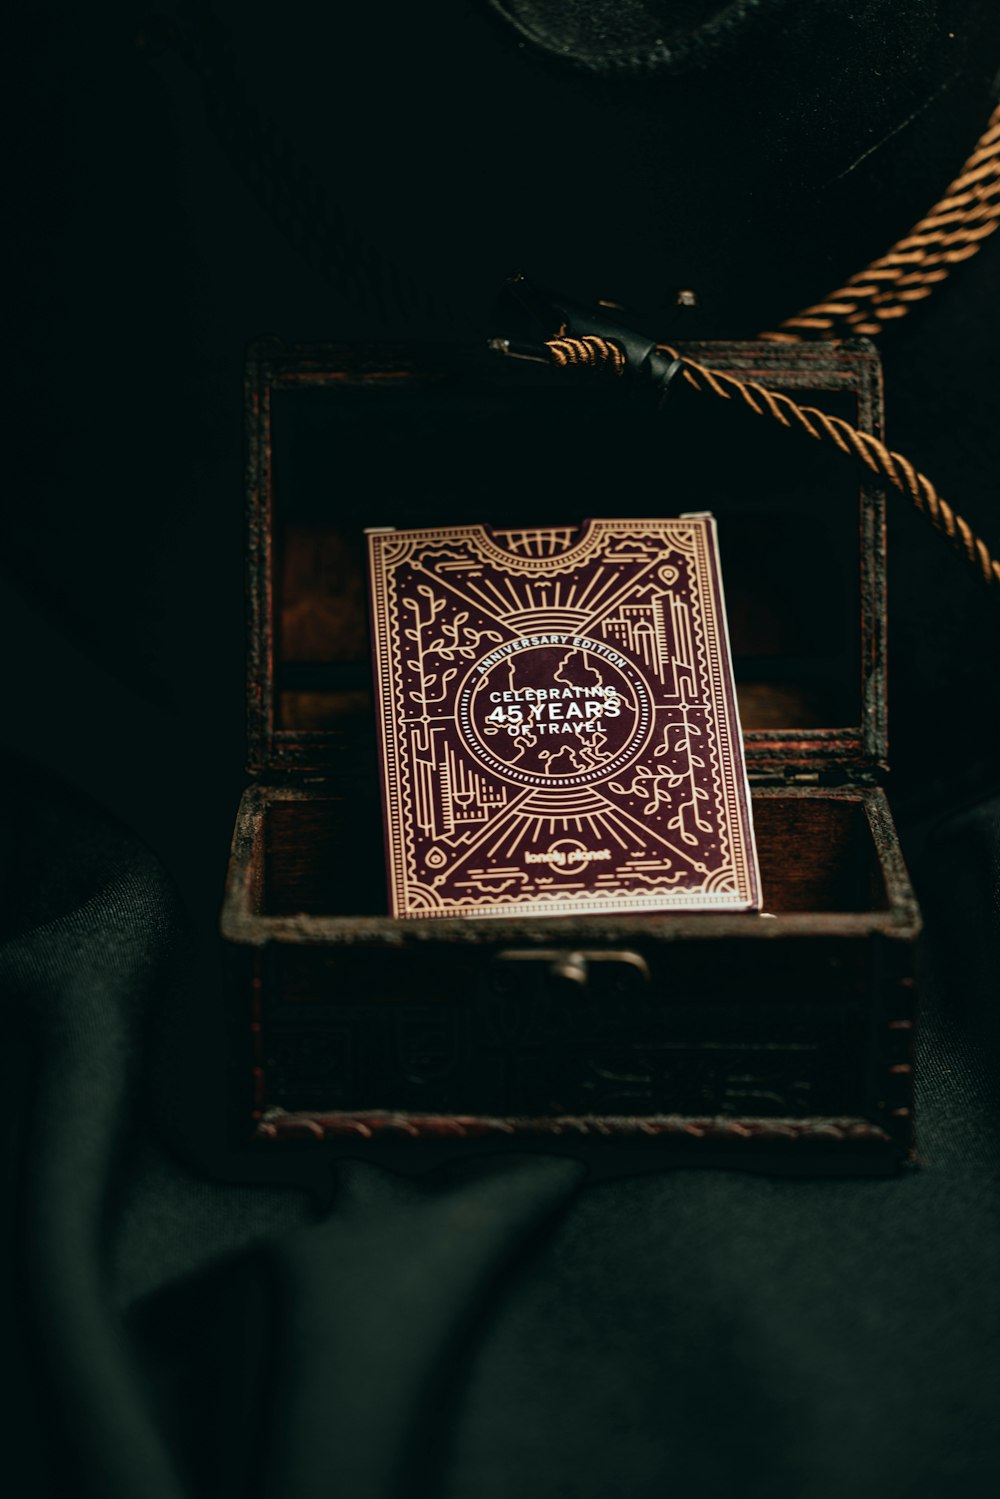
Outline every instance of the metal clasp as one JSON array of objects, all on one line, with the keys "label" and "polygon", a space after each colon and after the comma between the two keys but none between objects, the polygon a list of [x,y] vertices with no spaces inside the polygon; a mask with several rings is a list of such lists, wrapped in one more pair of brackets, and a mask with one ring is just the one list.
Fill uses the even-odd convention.
[{"label": "metal clasp", "polygon": [[[505,281],[494,308],[494,323],[505,331],[489,340],[488,348],[505,356],[542,364],[595,363],[613,374],[640,381],[664,399],[674,378],[683,368],[683,360],[661,349],[656,340],[608,315],[608,310],[618,313],[625,311],[616,303],[603,303],[591,308],[536,284],[520,273]],[[588,342],[592,346],[590,360],[586,359]],[[556,357],[562,344],[562,358]],[[595,359],[594,348],[602,355]]]},{"label": "metal clasp", "polygon": [[642,955],[631,950],[613,949],[528,948],[501,950],[493,960],[493,976],[498,988],[520,986],[527,980],[532,979],[582,991],[589,989],[595,977],[604,985],[610,981],[615,987],[635,989],[648,984],[650,977],[648,963]]}]

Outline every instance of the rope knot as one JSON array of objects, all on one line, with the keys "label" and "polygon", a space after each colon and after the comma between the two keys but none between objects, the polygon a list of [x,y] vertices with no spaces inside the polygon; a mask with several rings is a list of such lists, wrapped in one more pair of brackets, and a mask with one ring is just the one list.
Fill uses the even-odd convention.
[{"label": "rope knot", "polygon": [[602,369],[606,372],[616,376],[624,375],[626,368],[626,356],[619,344],[610,338],[588,335],[579,338],[565,335],[546,341],[545,346],[549,351],[553,362],[560,367],[583,366]]}]

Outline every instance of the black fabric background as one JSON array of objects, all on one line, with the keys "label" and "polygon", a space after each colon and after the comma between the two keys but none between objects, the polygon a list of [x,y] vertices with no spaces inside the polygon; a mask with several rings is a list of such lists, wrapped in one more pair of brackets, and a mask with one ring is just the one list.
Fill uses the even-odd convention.
[{"label": "black fabric background", "polygon": [[[918,520],[899,507],[891,518],[893,797],[927,917],[919,1086],[920,1169],[888,1182],[803,1181],[690,1170],[595,1182],[583,1163],[534,1155],[461,1160],[421,1178],[316,1154],[275,1161],[233,1145],[227,1133],[217,910],[242,770],[242,349],[262,331],[294,338],[481,336],[495,285],[514,266],[580,295],[611,295],[664,319],[678,285],[700,290],[705,334],[749,334],[815,298],[883,249],[937,197],[985,124],[1000,60],[1000,24],[987,1],[734,6],[696,35],[716,7],[507,5],[177,8],[180,45],[145,7],[122,0],[90,12],[62,3],[22,14],[10,40],[16,128],[8,171],[21,262],[8,300],[15,386],[0,593],[6,690],[0,965],[10,1170],[4,1287],[11,1328],[5,1461],[21,1492],[123,1496],[660,1495],[932,1496],[991,1491],[997,1463],[997,958],[999,927],[996,605]],[[891,438],[997,546],[999,245],[995,241],[883,343]],[[289,242],[266,199],[290,159],[249,149],[263,112],[339,232],[325,257]]]}]

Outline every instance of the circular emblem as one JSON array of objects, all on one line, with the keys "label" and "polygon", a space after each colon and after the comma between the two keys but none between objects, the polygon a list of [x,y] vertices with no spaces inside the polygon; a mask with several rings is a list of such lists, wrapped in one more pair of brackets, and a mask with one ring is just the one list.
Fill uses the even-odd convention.
[{"label": "circular emblem", "polygon": [[652,729],[653,711],[649,688],[636,666],[615,650],[588,638],[574,637],[566,644],[552,643],[552,637],[528,637],[486,654],[471,669],[457,696],[457,720],[461,738],[473,755],[494,774],[519,785],[553,788],[583,787],[621,772],[644,748]]}]

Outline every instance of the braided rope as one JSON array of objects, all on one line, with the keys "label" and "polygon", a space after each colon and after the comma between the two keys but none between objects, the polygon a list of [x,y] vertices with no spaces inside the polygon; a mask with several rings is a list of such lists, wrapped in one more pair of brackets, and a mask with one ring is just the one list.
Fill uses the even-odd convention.
[{"label": "braided rope", "polygon": [[[809,307],[759,337],[772,342],[796,343],[806,338],[879,334],[886,323],[902,317],[948,277],[953,266],[971,258],[1000,224],[1000,105],[967,161],[944,195],[901,241],[821,302]],[[784,394],[683,358],[665,344],[659,351],[679,360],[684,380],[691,388],[725,399],[739,399],[756,414],[768,416],[786,428],[796,428],[858,460],[908,497],[919,512],[973,565],[986,585],[1000,585],[1000,563],[962,517],[941,497],[932,482],[899,453],[840,418],[797,402]],[[547,343],[553,362],[560,366],[586,365],[622,375],[626,364],[625,354],[612,339],[589,337],[579,339],[560,337]]]},{"label": "braided rope", "polygon": [[[857,460],[909,498],[917,510],[970,562],[987,585],[1000,586],[1000,566],[984,542],[939,494],[932,482],[902,455],[845,420],[811,406],[800,405],[788,395],[701,364],[683,356],[669,345],[658,345],[658,352],[678,361],[683,379],[694,390],[728,400],[739,399],[756,415],[770,417],[788,430],[798,429],[814,439],[831,443],[844,455]],[[574,365],[600,369],[620,377],[625,371],[626,361],[622,349],[610,339],[589,336],[581,339],[559,338],[546,343],[554,363],[562,367]]]},{"label": "braided rope", "polygon": [[561,367],[578,365],[608,367],[608,372],[617,375],[624,374],[626,363],[625,355],[619,345],[612,340],[596,336],[586,336],[579,338],[561,336],[548,342],[546,346],[549,350],[554,363]]},{"label": "braided rope", "polygon": [[761,333],[760,338],[775,342],[797,342],[810,337],[878,335],[886,322],[905,316],[912,306],[928,297],[950,274],[952,267],[971,258],[1000,225],[1000,105],[993,111],[987,128],[959,174],[942,197],[914,227],[885,254],[824,299],[782,322],[777,330]]},{"label": "braided rope", "polygon": [[[1000,587],[1000,562],[993,558],[985,542],[975,534],[966,521],[941,497],[932,482],[907,459],[874,436],[859,430],[847,421],[814,407],[801,405],[788,395],[682,358],[682,376],[694,390],[705,391],[723,399],[739,399],[757,415],[766,415],[787,429],[797,429],[818,440],[830,442],[845,455],[858,460],[909,498],[917,510],[975,567],[986,584]],[[682,357],[666,345],[661,350],[675,358]]]}]

